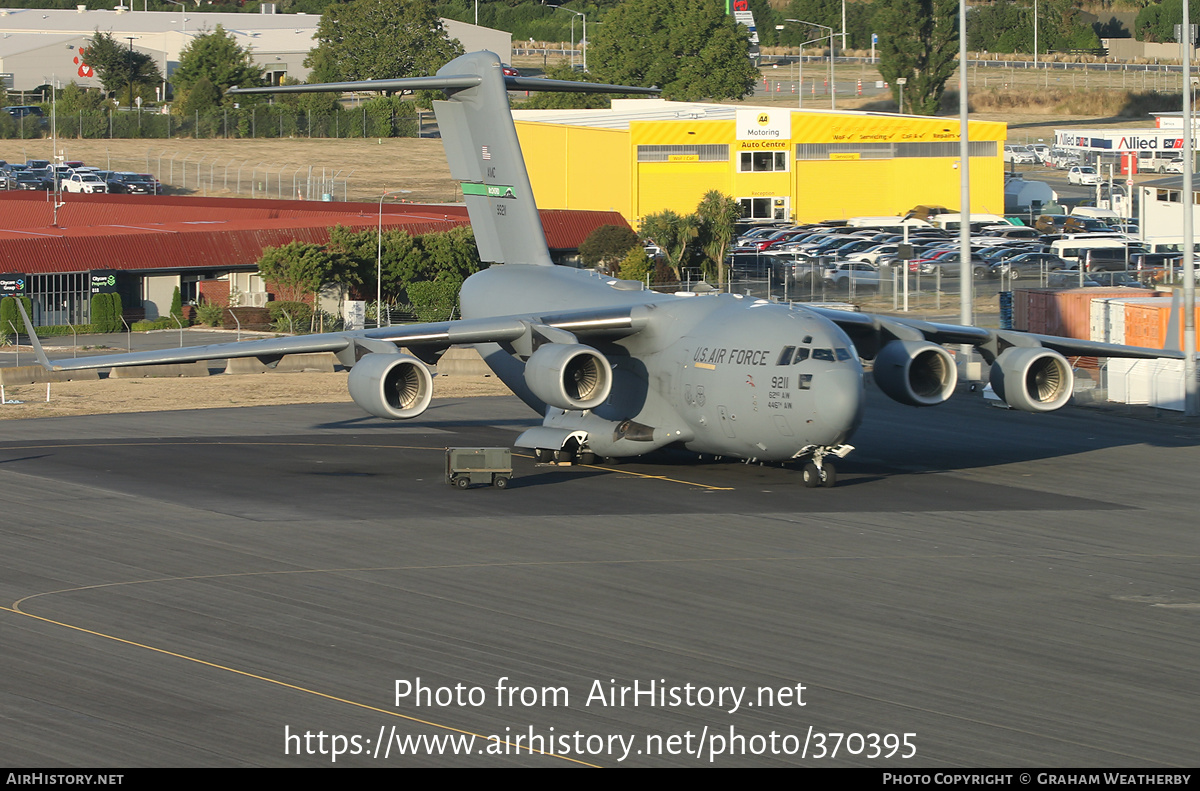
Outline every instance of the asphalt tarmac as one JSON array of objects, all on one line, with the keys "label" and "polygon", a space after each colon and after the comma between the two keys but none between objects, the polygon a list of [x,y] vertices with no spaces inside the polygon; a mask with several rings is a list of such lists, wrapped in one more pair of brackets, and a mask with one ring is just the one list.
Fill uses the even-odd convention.
[{"label": "asphalt tarmac", "polygon": [[511,488],[452,489],[442,477],[446,446],[506,445],[536,417],[511,397],[436,401],[420,420],[396,424],[365,417],[352,405],[267,407],[7,422],[0,445],[0,741],[7,766],[580,766],[1192,767],[1198,763],[1200,569],[1195,502],[1200,426],[1071,408],[1050,416],[996,409],[967,394],[935,409],[907,409],[871,393],[868,417],[833,489],[804,489],[795,470],[667,455],[642,461],[560,469],[517,456]]}]

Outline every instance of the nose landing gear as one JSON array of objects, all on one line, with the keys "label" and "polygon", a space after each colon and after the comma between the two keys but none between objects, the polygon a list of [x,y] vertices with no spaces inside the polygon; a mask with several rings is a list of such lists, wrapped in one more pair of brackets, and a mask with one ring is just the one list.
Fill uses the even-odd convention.
[{"label": "nose landing gear", "polygon": [[810,460],[804,463],[801,469],[801,475],[804,486],[808,488],[816,488],[820,486],[831,488],[836,484],[837,474],[835,466],[826,458],[832,456],[843,459],[849,452],[853,450],[853,446],[844,444],[836,446],[818,446],[812,445],[803,447],[793,458],[799,461],[809,456]]}]

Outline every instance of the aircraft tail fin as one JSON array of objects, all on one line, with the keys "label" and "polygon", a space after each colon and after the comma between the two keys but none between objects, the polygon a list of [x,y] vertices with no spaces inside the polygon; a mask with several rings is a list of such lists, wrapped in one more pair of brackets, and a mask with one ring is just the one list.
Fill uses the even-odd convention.
[{"label": "aircraft tail fin", "polygon": [[508,103],[507,90],[561,91],[646,94],[659,92],[655,89],[559,80],[504,76],[498,55],[485,51],[465,54],[447,63],[432,77],[427,77],[260,88],[231,89],[229,93],[251,93],[441,89],[447,98],[433,104],[452,177],[461,181],[463,194],[481,258],[483,262],[546,265],[552,264]]},{"label": "aircraft tail fin", "polygon": [[34,350],[35,356],[39,363],[47,370],[54,370],[53,364],[49,360],[42,347],[34,329],[31,319],[25,309],[23,301],[18,298],[16,302],[19,311],[22,317],[26,331],[30,338],[30,343]]}]

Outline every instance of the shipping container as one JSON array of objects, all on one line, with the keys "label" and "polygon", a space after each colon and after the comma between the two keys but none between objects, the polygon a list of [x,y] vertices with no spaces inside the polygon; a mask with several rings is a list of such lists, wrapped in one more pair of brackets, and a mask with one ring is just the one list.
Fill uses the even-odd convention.
[{"label": "shipping container", "polygon": [[1045,289],[1016,289],[1014,293],[1014,326],[1016,330],[1088,340],[1092,338],[1091,321],[1091,302],[1098,298],[1134,298],[1152,296],[1153,292],[1140,289],[1119,288]]},{"label": "shipping container", "polygon": [[[1168,347],[1168,325],[1170,321],[1172,301],[1171,297],[1146,298],[1126,302],[1125,333],[1127,345],[1161,349]],[[1173,349],[1183,349],[1183,318],[1181,309],[1178,321],[1178,332],[1173,344]],[[1200,308],[1193,315],[1200,318]]]}]

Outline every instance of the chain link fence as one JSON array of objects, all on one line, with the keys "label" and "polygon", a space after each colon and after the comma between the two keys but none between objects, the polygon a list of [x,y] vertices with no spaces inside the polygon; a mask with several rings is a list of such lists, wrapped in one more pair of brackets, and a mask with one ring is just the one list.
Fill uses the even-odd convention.
[{"label": "chain link fence", "polygon": [[179,115],[137,110],[82,110],[74,112],[57,112],[54,119],[32,115],[6,123],[0,117],[0,138],[27,139],[51,136],[52,122],[60,139],[144,138],[149,139],[187,138],[206,139],[294,138],[299,137],[332,138],[377,138],[418,137],[425,115],[410,106],[392,107],[369,106],[365,105],[318,113],[271,105],[223,109]]}]

